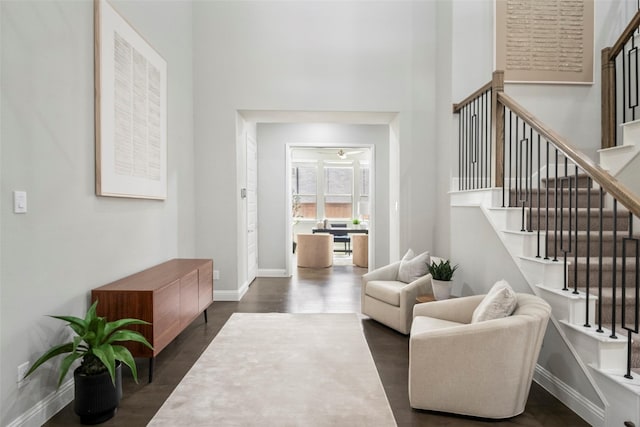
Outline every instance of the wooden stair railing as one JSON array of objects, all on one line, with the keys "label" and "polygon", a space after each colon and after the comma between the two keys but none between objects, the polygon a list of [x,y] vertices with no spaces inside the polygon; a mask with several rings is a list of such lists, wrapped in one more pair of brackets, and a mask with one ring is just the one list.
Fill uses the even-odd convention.
[{"label": "wooden stair railing", "polygon": [[[640,339],[631,340],[639,330],[640,274],[640,236],[634,233],[633,226],[640,216],[640,200],[632,192],[573,145],[545,125],[503,91],[503,74],[495,71],[493,80],[454,107],[453,112],[459,114],[459,190],[494,187],[502,188],[502,207],[518,207],[521,211],[521,232],[538,233],[535,257],[563,263],[565,272],[562,290],[583,295],[586,303],[584,325],[617,340],[619,330],[626,330],[628,354],[625,376],[631,378],[632,368],[640,368]],[[589,313],[590,301],[597,296],[596,313]],[[589,324],[594,317],[597,325]]]},{"label": "wooden stair railing", "polygon": [[[601,54],[601,106],[602,110],[601,121],[602,134],[601,139],[601,148],[609,148],[618,145],[618,125],[637,118],[637,114],[640,114],[640,90],[638,83],[640,75],[638,48],[636,41],[637,32],[640,27],[640,12],[638,10],[625,29],[613,45],[602,49]],[[618,94],[623,98],[619,99]]]}]

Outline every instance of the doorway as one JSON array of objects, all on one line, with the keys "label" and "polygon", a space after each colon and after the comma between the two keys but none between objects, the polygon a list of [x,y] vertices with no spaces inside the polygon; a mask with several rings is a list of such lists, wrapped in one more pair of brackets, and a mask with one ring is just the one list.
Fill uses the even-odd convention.
[{"label": "doorway", "polygon": [[[336,160],[338,149],[342,148],[345,152],[358,151],[363,147],[371,149],[370,193],[369,248],[369,267],[384,263],[390,258],[392,249],[397,247],[397,233],[390,233],[398,228],[396,211],[399,176],[397,149],[397,132],[394,125],[397,121],[397,113],[346,113],[240,110],[238,114],[237,130],[238,154],[238,179],[240,189],[248,186],[246,163],[248,159],[246,146],[247,134],[253,136],[257,146],[258,179],[257,200],[257,277],[290,277],[295,266],[293,262],[292,208],[290,174],[291,162],[288,147],[295,146],[333,148]],[[249,250],[248,205],[245,198],[239,198],[238,245],[238,299],[248,290],[249,264]],[[360,206],[356,205],[352,212],[358,215]]]},{"label": "doorway", "polygon": [[[287,178],[287,206],[291,214],[286,234],[292,243],[290,247],[295,247],[298,233],[312,233],[326,223],[334,228],[341,227],[360,233],[369,234],[368,242],[372,242],[375,234],[375,219],[372,213],[375,209],[375,190],[374,185],[375,169],[374,152],[375,144],[337,144],[333,143],[315,144],[293,143],[287,145],[287,169],[290,173]],[[333,265],[353,265],[352,255],[351,233],[335,238]],[[287,257],[289,261],[287,268],[290,274],[296,267],[294,253],[290,252]],[[374,259],[373,246],[368,243],[368,258]]]}]

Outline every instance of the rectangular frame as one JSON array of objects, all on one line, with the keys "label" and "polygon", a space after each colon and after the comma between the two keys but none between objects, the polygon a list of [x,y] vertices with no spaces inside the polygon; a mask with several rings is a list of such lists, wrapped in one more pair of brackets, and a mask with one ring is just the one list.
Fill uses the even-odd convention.
[{"label": "rectangular frame", "polygon": [[593,84],[594,52],[594,0],[495,0],[495,68],[505,72],[505,81],[515,83],[554,83]]},{"label": "rectangular frame", "polygon": [[167,63],[131,25],[105,0],[94,0],[95,47],[94,51],[95,73],[95,115],[96,195],[102,196],[155,199],[164,200],[167,196]]}]

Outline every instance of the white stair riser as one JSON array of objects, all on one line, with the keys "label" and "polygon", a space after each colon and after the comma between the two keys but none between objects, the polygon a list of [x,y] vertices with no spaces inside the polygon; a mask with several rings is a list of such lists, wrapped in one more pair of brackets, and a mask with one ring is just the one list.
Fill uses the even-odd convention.
[{"label": "white stair riser", "polygon": [[567,336],[572,343],[577,352],[582,356],[584,362],[600,369],[609,369],[621,371],[626,370],[626,340],[622,340],[614,342],[607,342],[596,339],[587,334],[565,325],[564,329]]},{"label": "white stair riser", "polygon": [[493,222],[499,230],[519,230],[521,226],[521,210],[517,208],[489,208],[488,211],[490,215]]},{"label": "white stair riser", "polygon": [[640,120],[634,120],[636,121],[627,122],[620,125],[622,129],[623,135],[623,145],[631,145],[635,144],[640,143]]},{"label": "white stair riser", "polygon": [[523,273],[528,282],[532,284],[541,283],[548,287],[562,290],[564,278],[564,265],[561,261],[555,262],[542,262],[525,258],[521,258],[520,266]]},{"label": "white stair riser", "polygon": [[502,189],[490,188],[486,189],[469,191],[455,191],[450,193],[450,202],[451,206],[478,206],[478,205],[487,207],[496,206],[500,206],[502,198]]},{"label": "white stair riser", "polygon": [[625,421],[630,421],[640,426],[640,388],[636,386],[629,387],[634,391],[629,392],[628,388],[620,385],[620,382],[627,382],[621,378],[616,378],[609,374],[601,372],[593,367],[591,369],[595,380],[605,396],[607,396],[608,406],[606,413],[606,426],[623,426]]},{"label": "white stair riser", "polygon": [[510,252],[514,255],[518,256],[535,257],[537,253],[538,247],[543,247],[542,238],[540,240],[540,245],[538,245],[538,232],[528,233],[530,232],[523,233],[503,232],[504,240],[505,244]]},{"label": "white stair riser", "polygon": [[601,167],[610,172],[611,174],[615,175],[634,157],[637,152],[636,146],[626,145],[614,147],[598,151]]},{"label": "white stair riser", "polygon": [[[552,311],[557,320],[565,321],[577,325],[584,325],[586,316],[586,305],[584,297],[575,297],[571,295],[571,291],[560,291],[561,293],[547,289],[543,287],[538,287],[540,296],[546,300],[552,306]],[[596,298],[590,298],[589,303],[589,324],[593,325],[595,321]]]}]

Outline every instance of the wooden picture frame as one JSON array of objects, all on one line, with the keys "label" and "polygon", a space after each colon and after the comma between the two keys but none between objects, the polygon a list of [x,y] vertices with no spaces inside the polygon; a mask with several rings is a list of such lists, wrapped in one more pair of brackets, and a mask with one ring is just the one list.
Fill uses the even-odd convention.
[{"label": "wooden picture frame", "polygon": [[96,195],[103,196],[155,199],[164,200],[167,196],[167,63],[131,25],[105,0],[94,0],[95,47],[94,51],[95,73],[95,126]]}]

